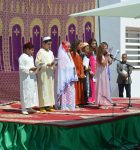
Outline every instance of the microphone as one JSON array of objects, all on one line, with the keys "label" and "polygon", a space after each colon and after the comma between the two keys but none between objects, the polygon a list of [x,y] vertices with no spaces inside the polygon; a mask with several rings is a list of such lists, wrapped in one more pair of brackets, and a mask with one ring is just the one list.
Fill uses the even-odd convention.
[{"label": "microphone", "polygon": [[117,57],[120,52],[120,50],[116,50],[115,59]]},{"label": "microphone", "polygon": [[114,60],[115,60],[120,52],[120,50],[116,50],[116,51],[115,55],[111,54],[110,54],[106,51],[104,54],[104,56],[108,54],[109,54],[110,57]]},{"label": "microphone", "polygon": [[110,54],[110,56],[113,60],[115,58],[114,55]]},{"label": "microphone", "polygon": [[110,57],[113,59],[116,59],[118,55],[120,52],[120,50],[116,50],[116,51],[115,55],[111,54],[110,53]]},{"label": "microphone", "polygon": [[107,51],[104,53],[104,57],[105,56],[108,54],[111,58],[115,56],[111,54],[110,55]]}]

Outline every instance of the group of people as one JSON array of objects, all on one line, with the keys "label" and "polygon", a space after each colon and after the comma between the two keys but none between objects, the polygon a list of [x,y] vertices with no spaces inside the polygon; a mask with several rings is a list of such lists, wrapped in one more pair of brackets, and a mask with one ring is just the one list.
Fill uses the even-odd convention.
[{"label": "group of people", "polygon": [[[20,88],[20,96],[22,107],[22,114],[28,114],[31,112],[36,112],[35,107],[39,107],[41,112],[52,111],[55,109],[66,110],[75,110],[76,107],[80,107],[86,104],[94,104],[98,107],[106,107],[113,104],[111,97],[110,78],[110,74],[109,65],[113,62],[108,51],[108,45],[106,42],[102,42],[98,48],[96,39],[91,39],[88,43],[75,40],[71,45],[68,41],[63,41],[60,45],[58,51],[58,55],[56,59],[51,50],[51,46],[52,42],[51,37],[43,37],[42,43],[42,47],[37,53],[34,65],[34,60],[32,55],[34,50],[33,46],[30,42],[25,44],[23,47],[23,53],[19,59]],[[127,74],[121,73],[128,68],[118,66],[117,65],[117,69],[119,76],[119,78],[123,77],[128,83]],[[125,86],[121,85],[126,83],[125,82],[121,82],[118,80],[119,89],[123,89],[125,87],[130,92],[130,86]],[[128,92],[126,96],[130,96]],[[124,90],[119,90],[121,93]],[[123,96],[122,93],[118,96]]]},{"label": "group of people", "polygon": [[42,43],[42,47],[38,52],[36,56],[35,63],[34,65],[34,59],[32,55],[34,51],[34,47],[31,42],[26,43],[23,47],[23,53],[19,58],[19,66],[20,86],[20,96],[22,107],[22,113],[26,115],[27,114],[32,113],[37,111],[32,107],[39,107],[41,112],[46,112],[46,109],[51,111],[52,110],[54,105],[55,105],[54,86],[54,76],[55,64],[53,52],[50,50],[51,48],[52,41],[50,37],[44,37]]}]

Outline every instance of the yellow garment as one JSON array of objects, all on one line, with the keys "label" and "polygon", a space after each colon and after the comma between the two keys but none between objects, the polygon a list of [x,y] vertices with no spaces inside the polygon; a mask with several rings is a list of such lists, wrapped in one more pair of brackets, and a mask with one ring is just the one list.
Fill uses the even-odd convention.
[{"label": "yellow garment", "polygon": [[54,66],[50,67],[47,67],[47,64],[51,64],[53,62],[54,58],[54,56],[51,50],[48,50],[48,51],[42,48],[38,51],[35,62],[38,67],[40,63],[44,63],[44,64],[41,69],[38,73],[38,79],[37,77],[38,81],[39,99],[39,106],[42,107],[47,106],[51,106],[55,104],[54,93]]}]

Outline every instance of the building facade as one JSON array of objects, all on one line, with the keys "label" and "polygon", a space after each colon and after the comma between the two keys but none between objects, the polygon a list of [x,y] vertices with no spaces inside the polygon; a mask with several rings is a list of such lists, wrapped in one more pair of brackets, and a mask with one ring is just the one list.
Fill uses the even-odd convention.
[{"label": "building facade", "polygon": [[[100,39],[97,41],[104,41],[108,42],[109,46],[112,50],[111,52],[114,56],[115,55],[117,54],[117,58],[121,60],[121,56],[123,53],[127,53],[128,57],[128,61],[131,65],[135,67],[137,69],[133,69],[132,76],[131,74],[132,80],[131,93],[132,97],[140,97],[139,86],[140,82],[139,78],[140,68],[140,19],[129,18],[111,17],[96,17],[96,26],[95,24],[96,35],[97,39]],[[116,82],[117,78],[116,66],[118,62],[116,61],[110,66],[111,72],[111,92],[113,97],[117,97],[118,95],[118,86]],[[96,0],[99,2],[97,7],[102,7],[108,5],[109,5],[123,1],[128,1],[126,0]]]}]

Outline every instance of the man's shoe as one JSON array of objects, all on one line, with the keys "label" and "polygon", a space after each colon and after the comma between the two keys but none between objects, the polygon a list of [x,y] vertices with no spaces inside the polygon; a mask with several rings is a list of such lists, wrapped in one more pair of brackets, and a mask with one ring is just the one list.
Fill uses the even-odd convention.
[{"label": "man's shoe", "polygon": [[56,110],[52,108],[47,108],[46,110],[52,112]]},{"label": "man's shoe", "polygon": [[46,111],[46,110],[43,106],[41,109],[40,107],[40,112],[45,113]]}]

